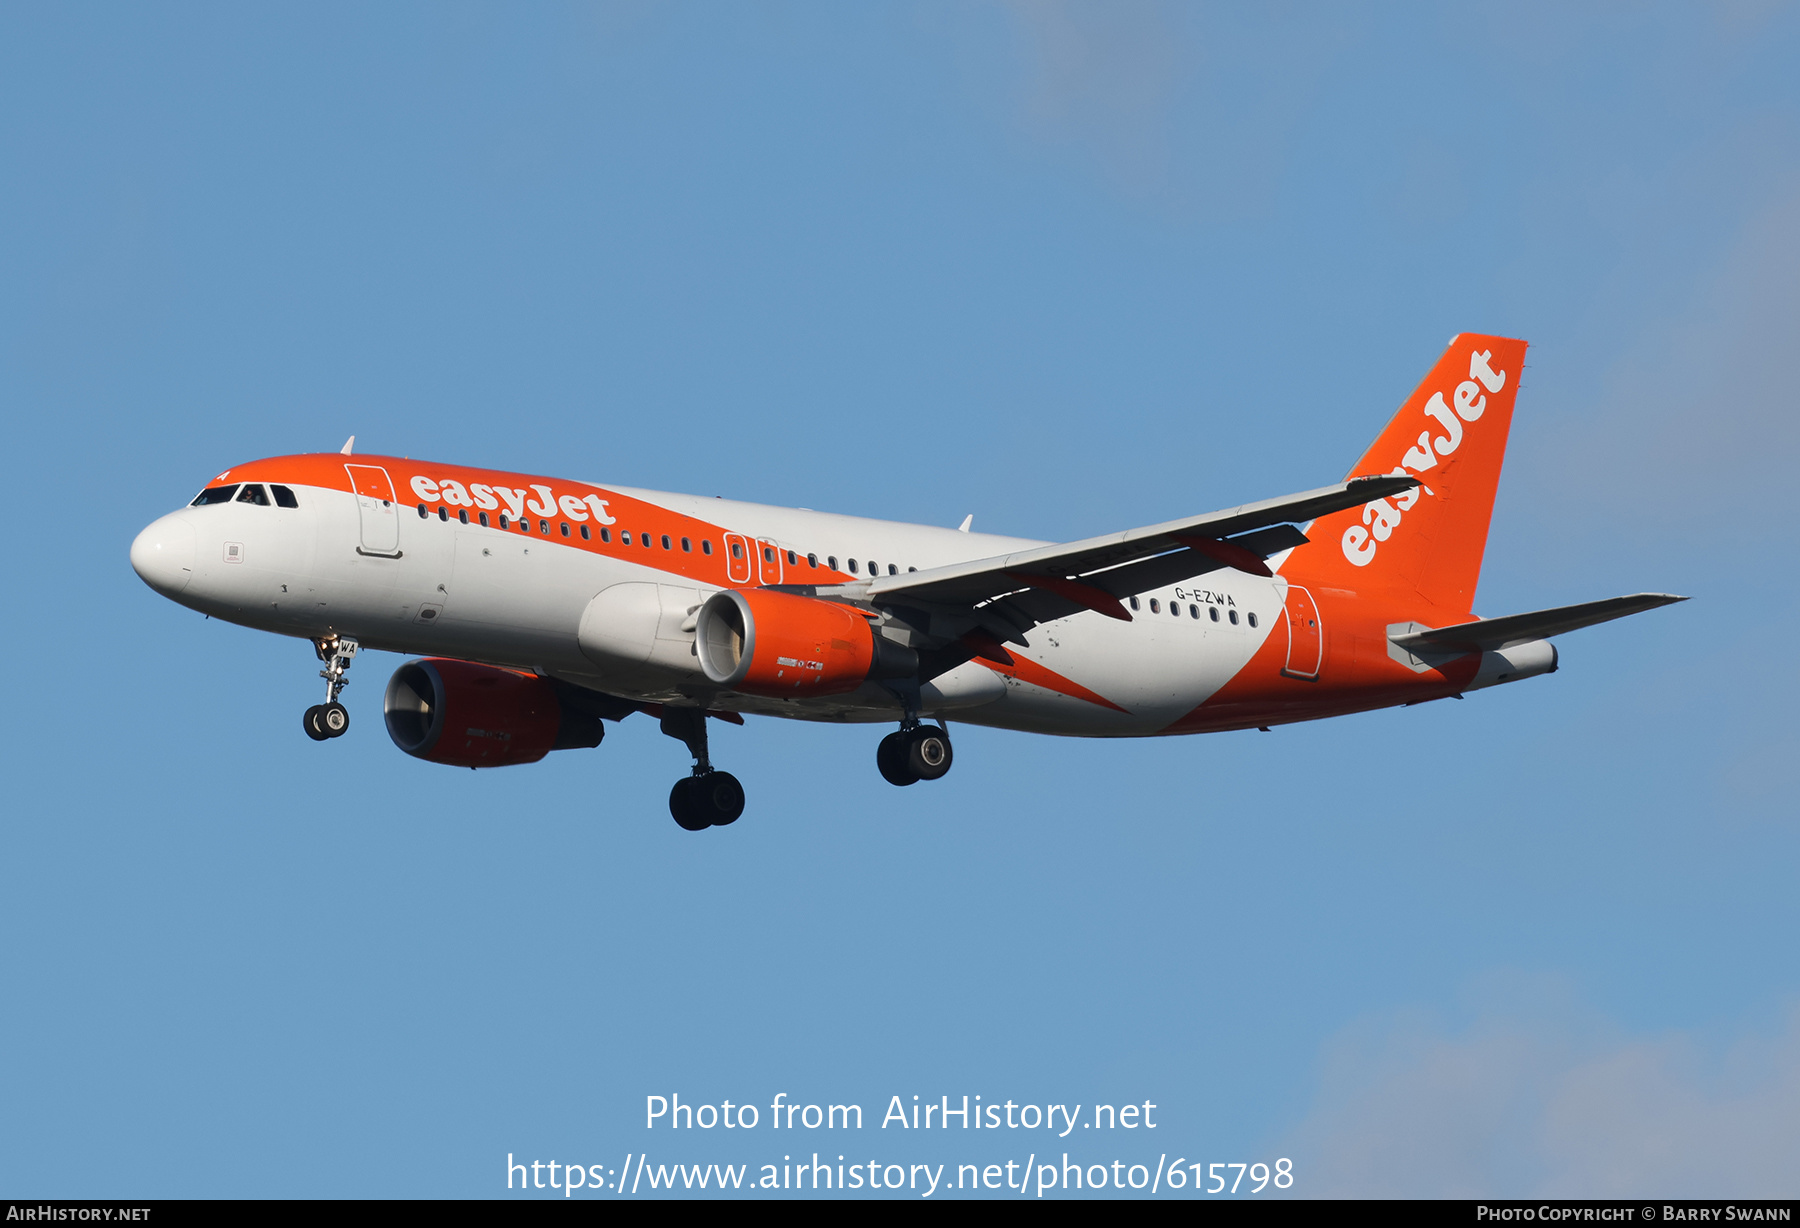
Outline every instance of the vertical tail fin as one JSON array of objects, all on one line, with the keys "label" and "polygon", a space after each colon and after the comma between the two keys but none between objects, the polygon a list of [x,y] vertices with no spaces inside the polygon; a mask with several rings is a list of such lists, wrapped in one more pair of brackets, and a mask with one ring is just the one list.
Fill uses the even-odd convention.
[{"label": "vertical tail fin", "polygon": [[1307,530],[1312,543],[1296,552],[1283,570],[1319,583],[1359,590],[1415,593],[1445,617],[1469,614],[1479,574],[1526,348],[1522,340],[1461,333],[1444,353],[1348,476],[1406,472],[1422,480],[1418,490],[1320,518]]}]

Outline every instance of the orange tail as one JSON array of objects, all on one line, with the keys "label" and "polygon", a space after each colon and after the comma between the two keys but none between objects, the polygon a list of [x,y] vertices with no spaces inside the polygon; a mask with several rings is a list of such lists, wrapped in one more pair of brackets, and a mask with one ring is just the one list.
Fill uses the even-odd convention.
[{"label": "orange tail", "polygon": [[1408,473],[1421,479],[1421,488],[1321,518],[1306,531],[1312,543],[1296,551],[1283,569],[1291,577],[1352,590],[1423,598],[1436,618],[1456,620],[1469,614],[1478,578],[1526,347],[1521,340],[1461,333],[1348,475]]}]

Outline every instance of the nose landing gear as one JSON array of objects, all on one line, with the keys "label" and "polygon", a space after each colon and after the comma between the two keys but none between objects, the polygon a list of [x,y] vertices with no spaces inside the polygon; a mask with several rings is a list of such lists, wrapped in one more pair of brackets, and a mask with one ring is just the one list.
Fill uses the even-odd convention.
[{"label": "nose landing gear", "polygon": [[303,727],[308,736],[317,741],[323,741],[340,736],[348,730],[349,713],[337,698],[348,682],[345,676],[361,646],[356,639],[335,635],[315,639],[314,645],[317,655],[328,667],[319,673],[327,682],[326,703],[307,708],[303,716]]},{"label": "nose landing gear", "polygon": [[914,724],[886,736],[878,745],[876,757],[878,769],[885,780],[897,786],[905,786],[923,780],[928,781],[940,779],[949,771],[953,761],[953,752],[947,730],[941,725]]},{"label": "nose landing gear", "polygon": [[669,803],[671,815],[683,830],[698,831],[711,827],[728,825],[741,816],[745,805],[745,792],[733,774],[713,769],[708,755],[706,715],[702,709],[664,706],[661,718],[661,731],[685,743],[696,762],[691,775],[677,781],[671,791]]}]

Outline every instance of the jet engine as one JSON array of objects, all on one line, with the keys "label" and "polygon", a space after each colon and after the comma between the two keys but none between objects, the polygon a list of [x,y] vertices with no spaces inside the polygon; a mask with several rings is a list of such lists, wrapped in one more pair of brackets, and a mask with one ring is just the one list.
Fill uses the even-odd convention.
[{"label": "jet engine", "polygon": [[403,664],[390,679],[384,699],[384,716],[391,739],[404,752],[427,761],[462,767],[494,767],[535,762],[552,750],[598,746],[605,732],[598,717],[574,710],[559,700],[555,683],[533,674],[443,658],[428,658]]},{"label": "jet engine", "polygon": [[853,691],[867,679],[907,677],[918,672],[917,653],[875,634],[867,618],[850,606],[790,594],[753,589],[720,591],[707,600],[696,617],[696,655],[708,680],[742,693],[776,697],[828,695]]}]

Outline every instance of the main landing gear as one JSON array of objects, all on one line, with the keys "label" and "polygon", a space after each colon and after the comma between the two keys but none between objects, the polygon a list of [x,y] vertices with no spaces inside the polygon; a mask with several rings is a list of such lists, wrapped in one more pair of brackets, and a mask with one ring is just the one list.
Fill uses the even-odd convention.
[{"label": "main landing gear", "polygon": [[669,803],[671,813],[678,825],[687,831],[700,831],[709,827],[729,825],[741,816],[745,805],[745,792],[735,776],[713,768],[708,757],[706,714],[702,709],[664,706],[661,718],[662,733],[684,742],[695,760],[691,775],[677,781],[671,791]]},{"label": "main landing gear", "polygon": [[882,739],[877,748],[876,760],[879,771],[886,780],[897,786],[906,786],[921,780],[929,781],[939,779],[949,772],[953,759],[953,752],[947,730],[941,725],[924,725],[915,721]]},{"label": "main landing gear", "polygon": [[338,700],[339,693],[348,685],[346,674],[361,645],[356,639],[335,635],[315,639],[314,645],[317,655],[328,667],[319,673],[327,682],[326,703],[307,708],[303,716],[303,727],[308,736],[319,742],[340,736],[348,730],[349,712]]}]

